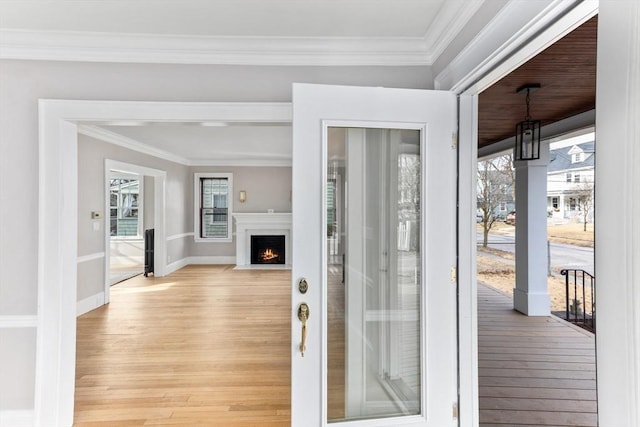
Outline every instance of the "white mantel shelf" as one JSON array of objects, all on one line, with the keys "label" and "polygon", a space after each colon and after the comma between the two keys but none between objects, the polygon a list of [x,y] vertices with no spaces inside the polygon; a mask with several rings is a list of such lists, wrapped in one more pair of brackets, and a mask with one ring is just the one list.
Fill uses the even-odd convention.
[{"label": "white mantel shelf", "polygon": [[260,266],[251,266],[251,235],[285,235],[285,266],[290,268],[292,261],[291,247],[292,223],[292,213],[273,213],[237,213],[233,214],[236,226],[236,268],[256,268]]},{"label": "white mantel shelf", "polygon": [[292,219],[292,213],[277,213],[234,213],[232,215],[235,220],[237,225],[244,225],[251,226],[256,225],[261,227],[265,224],[277,224],[286,225],[287,229],[291,227]]}]

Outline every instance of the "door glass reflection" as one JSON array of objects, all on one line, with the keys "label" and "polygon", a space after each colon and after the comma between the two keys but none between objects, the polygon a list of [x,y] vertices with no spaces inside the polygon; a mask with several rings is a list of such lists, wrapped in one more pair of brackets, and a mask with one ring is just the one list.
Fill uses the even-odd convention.
[{"label": "door glass reflection", "polygon": [[420,132],[416,130],[345,128],[329,128],[326,194],[327,223],[326,227],[328,258],[327,270],[328,284],[328,358],[327,363],[328,421],[338,421],[422,414],[421,401],[422,362],[421,357],[421,266],[420,259],[421,189]]}]

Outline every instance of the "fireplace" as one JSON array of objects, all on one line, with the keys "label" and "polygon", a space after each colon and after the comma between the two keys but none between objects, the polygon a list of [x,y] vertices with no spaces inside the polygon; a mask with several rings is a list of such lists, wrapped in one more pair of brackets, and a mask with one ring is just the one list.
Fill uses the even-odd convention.
[{"label": "fireplace", "polygon": [[286,255],[285,252],[285,235],[252,235],[250,244],[251,248],[251,264],[285,264]]},{"label": "fireplace", "polygon": [[[256,269],[266,268],[271,269],[290,269],[292,262],[292,250],[291,246],[292,224],[292,213],[235,213],[233,216],[235,221],[236,235],[236,268],[239,269],[251,268]],[[252,253],[253,242],[252,238],[261,236],[275,236],[284,237],[284,249],[278,252],[280,264],[256,264],[251,258],[257,256]],[[267,256],[273,261],[272,255]]]}]

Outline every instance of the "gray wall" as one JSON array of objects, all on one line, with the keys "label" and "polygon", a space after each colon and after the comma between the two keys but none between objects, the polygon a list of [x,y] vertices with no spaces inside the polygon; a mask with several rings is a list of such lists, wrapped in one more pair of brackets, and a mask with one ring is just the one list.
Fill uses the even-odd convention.
[{"label": "gray wall", "polygon": [[[88,63],[72,62],[0,60],[0,315],[35,316],[37,312],[38,210],[38,98],[61,99],[165,101],[291,101],[291,83],[298,82],[430,89],[433,84],[430,69],[426,67],[276,67]],[[34,327],[11,329],[11,337],[0,340],[0,355],[3,368],[0,390],[0,410],[32,409],[34,405],[33,391],[35,339]],[[184,210],[184,201],[191,201],[191,188],[185,188],[181,179],[192,180],[192,176],[180,171],[182,178],[170,179],[167,184],[167,194],[175,195],[180,202],[168,210],[167,236],[192,231],[192,213]],[[130,153],[111,147],[120,157],[115,159],[162,169],[166,164],[138,153]],[[80,255],[104,250],[101,236],[91,236],[81,241]],[[176,239],[169,244],[168,255],[176,258],[191,250],[185,239]],[[104,179],[101,166],[96,172],[99,183]],[[257,194],[247,187],[249,203]],[[80,217],[84,222],[87,210],[95,208],[86,206]],[[19,349],[20,358],[12,358],[5,355],[14,353]],[[79,228],[85,229],[86,224],[79,224]],[[82,275],[95,273],[81,271]]]},{"label": "gray wall", "polygon": [[[105,160],[109,159],[165,171],[167,173],[166,200],[167,215],[165,220],[167,235],[187,233],[191,227],[189,211],[185,209],[190,199],[187,195],[192,182],[188,167],[114,145],[79,134],[78,143],[78,257],[105,252],[105,234],[104,227],[108,226],[108,211],[105,211]],[[105,258],[79,263],[78,268],[78,301],[104,291]],[[168,252],[178,260],[188,256],[183,246],[171,240],[168,244]],[[100,221],[100,231],[93,231],[91,211],[104,211],[104,219]],[[145,201],[153,201],[153,185],[144,187]],[[145,204],[143,213],[146,222],[151,210],[151,222],[153,218],[153,203]],[[153,180],[147,177],[144,182],[153,184]]]},{"label": "gray wall", "polygon": [[[272,209],[276,212],[291,212],[291,201],[290,197],[292,185],[291,176],[291,167],[194,167],[190,169],[192,173],[210,172],[233,173],[233,206],[234,212],[267,212],[268,209]],[[190,256],[235,256],[236,248],[235,235],[232,243],[215,243],[195,242],[193,238],[188,239]],[[240,203],[238,199],[239,190],[246,190],[246,202]],[[190,207],[190,211],[193,212],[193,202]]]}]

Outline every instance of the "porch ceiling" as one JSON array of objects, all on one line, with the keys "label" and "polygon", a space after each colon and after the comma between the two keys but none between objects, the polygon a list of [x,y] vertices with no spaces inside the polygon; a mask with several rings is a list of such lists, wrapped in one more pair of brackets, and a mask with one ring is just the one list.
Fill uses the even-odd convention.
[{"label": "porch ceiling", "polygon": [[528,83],[541,83],[541,88],[531,94],[531,117],[542,121],[542,126],[591,110],[595,108],[596,74],[597,16],[592,18],[538,55],[480,94],[479,99],[479,111],[478,148],[482,148],[511,137],[515,134],[515,125],[526,117],[525,94],[515,92],[517,88]]}]

